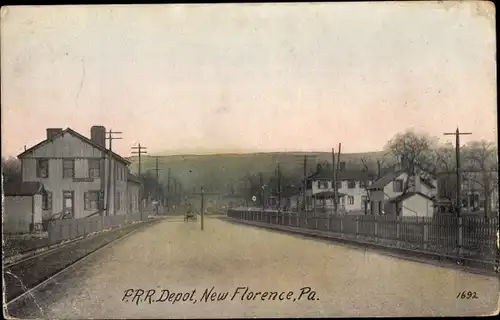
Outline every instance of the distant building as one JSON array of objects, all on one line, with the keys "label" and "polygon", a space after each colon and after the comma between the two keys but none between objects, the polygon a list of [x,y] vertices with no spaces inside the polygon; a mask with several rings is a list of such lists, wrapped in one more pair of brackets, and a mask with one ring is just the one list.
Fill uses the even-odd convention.
[{"label": "distant building", "polygon": [[139,202],[140,197],[140,193],[141,185],[140,179],[136,176],[130,173],[128,173],[127,183],[128,211],[131,214],[136,214],[140,212],[139,208],[140,200]]},{"label": "distant building", "polygon": [[[489,212],[497,211],[499,207],[498,171],[492,172],[482,172],[478,170],[472,170],[463,170],[461,175],[462,179],[461,184],[460,197],[461,211],[465,213],[481,214],[485,212],[485,207],[488,205]],[[436,208],[437,212],[444,213],[451,212],[456,205],[457,193],[457,181],[456,172],[442,172],[437,174],[437,203]]]},{"label": "distant building", "polygon": [[[338,210],[345,213],[354,212],[360,213],[365,211],[365,207],[368,201],[368,194],[366,189],[376,178],[376,173],[370,171],[358,170],[347,170],[343,164],[339,169],[336,185],[338,204]],[[331,168],[325,167],[318,165],[316,172],[311,175],[307,178],[306,201],[308,211],[319,208],[323,208],[328,211],[332,210],[334,202],[334,191],[332,184],[333,173]]]},{"label": "distant building", "polygon": [[2,214],[2,218],[3,232],[8,233],[27,233],[42,229],[42,197],[46,193],[42,183],[37,182],[8,181],[3,183],[4,199],[4,206]]},{"label": "distant building", "polygon": [[[92,126],[90,139],[69,128],[65,129],[47,129],[46,139],[25,151],[17,157],[22,161],[22,181],[27,182],[42,182],[46,191],[42,198],[43,219],[58,218],[84,218],[96,214],[101,214],[107,206],[110,215],[118,215],[127,213],[128,166],[130,162],[114,152],[110,153],[105,145],[106,133],[105,128],[101,126]],[[109,162],[109,154],[111,154],[111,162]]]}]

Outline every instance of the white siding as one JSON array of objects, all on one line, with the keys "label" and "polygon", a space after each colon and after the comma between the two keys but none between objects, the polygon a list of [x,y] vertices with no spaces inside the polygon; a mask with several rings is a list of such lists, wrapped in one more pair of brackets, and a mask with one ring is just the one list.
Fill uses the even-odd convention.
[{"label": "white siding", "polygon": [[402,203],[402,217],[433,217],[433,202],[424,197],[417,194],[405,200]]},{"label": "white siding", "polygon": [[[104,191],[104,204],[106,207],[108,173],[111,176],[109,209],[109,214],[114,215],[114,210],[115,196],[117,192],[121,193],[121,203],[120,210],[117,210],[116,214],[124,214],[127,212],[126,205],[127,183],[127,170],[125,164],[113,158],[111,162],[111,171],[109,171],[108,154],[68,133],[50,142],[37,148],[22,158],[22,171],[23,181],[38,181],[44,184],[46,190],[52,192],[52,209],[44,211],[44,219],[55,214],[61,213],[63,209],[63,191],[74,191],[74,218],[83,218],[97,211],[98,210],[85,210],[85,193],[89,191]],[[104,182],[100,177],[89,179],[89,160],[98,158],[101,162],[101,176],[104,175]],[[63,159],[74,159],[75,163],[75,179],[71,178],[63,178]],[[49,165],[49,173],[47,178],[37,178],[37,158],[41,158],[48,159]],[[116,181],[114,166],[116,165],[123,167],[125,172],[122,180]],[[76,179],[87,179],[84,181]],[[102,159],[105,155],[106,159]]]},{"label": "white siding", "polygon": [[[348,181],[344,179],[341,183],[341,187],[337,191],[346,195],[347,196],[343,199],[338,198],[341,204],[345,204],[344,207],[347,212],[354,211],[359,211],[363,210],[362,201],[362,197],[367,195],[366,189],[362,186],[360,181],[355,181],[355,188],[348,188]],[[312,182],[312,194],[317,194],[317,193],[326,191],[329,192],[333,192],[332,184],[332,180],[321,180],[322,184],[326,182],[327,184],[327,188],[318,188],[318,180]],[[328,199],[325,202],[327,207],[333,207],[333,201]],[[349,205],[348,198],[349,196],[353,197],[354,203]],[[322,205],[322,200],[317,200],[317,206]],[[311,193],[311,191],[308,192]]]}]

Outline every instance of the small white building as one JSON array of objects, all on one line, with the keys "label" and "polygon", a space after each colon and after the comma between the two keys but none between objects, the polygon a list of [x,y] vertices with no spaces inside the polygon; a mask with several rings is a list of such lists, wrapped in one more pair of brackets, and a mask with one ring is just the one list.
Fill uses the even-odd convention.
[{"label": "small white building", "polygon": [[18,181],[14,182],[5,182],[3,187],[4,191],[4,206],[2,216],[3,232],[10,234],[18,234],[34,232],[42,229],[42,197],[45,192],[43,185],[39,182],[25,182]]},{"label": "small white building", "polygon": [[389,215],[402,216],[425,217],[432,217],[434,210],[434,199],[436,195],[436,180],[429,178],[423,178],[422,174],[417,174],[410,176],[405,172],[401,170],[394,170],[383,176],[368,187],[370,194],[370,210],[373,215]]}]

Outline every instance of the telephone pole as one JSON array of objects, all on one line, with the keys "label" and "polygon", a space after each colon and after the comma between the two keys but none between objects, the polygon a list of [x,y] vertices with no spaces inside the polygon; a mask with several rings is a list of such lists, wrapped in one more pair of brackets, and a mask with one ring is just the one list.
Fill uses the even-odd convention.
[{"label": "telephone pole", "polygon": [[156,175],[156,199],[158,203],[156,204],[157,214],[159,214],[158,210],[160,201],[160,188],[159,175],[159,171],[163,170],[159,168],[159,156],[155,156],[155,163],[156,161],[155,170],[154,168]]},{"label": "telephone pole", "polygon": [[260,187],[261,197],[261,205],[263,212],[265,209],[264,190],[263,179],[262,172],[260,172],[259,175]]},{"label": "telephone pole", "polygon": [[[335,173],[336,181],[339,180],[340,180],[339,177],[340,159],[341,149],[341,144],[340,142],[338,148],[337,159],[336,168],[332,168],[337,172]],[[336,205],[335,209],[337,214],[338,208],[338,192],[335,192],[334,196],[334,200],[336,204]]]},{"label": "telephone pole", "polygon": [[143,216],[142,197],[142,192],[143,186],[142,182],[141,169],[141,157],[143,154],[147,154],[146,147],[141,146],[140,142],[137,146],[133,146],[131,147],[132,151],[131,154],[134,154],[138,155],[138,174],[139,180],[141,183],[139,197],[139,205],[141,220],[143,220]]},{"label": "telephone pole", "polygon": [[280,165],[279,162],[277,166],[278,182],[278,191],[277,189],[278,200],[277,205],[278,203],[278,212],[280,212],[281,206],[281,178]]},{"label": "telephone pole", "polygon": [[304,177],[303,180],[303,199],[304,211],[307,211],[306,200],[307,179],[307,155],[304,155],[303,170]]},{"label": "telephone pole", "polygon": [[[201,231],[205,230],[204,229],[204,195],[218,195],[218,193],[207,193],[204,191],[204,187],[202,186],[200,189],[200,193],[193,193],[193,195],[201,195],[201,211],[200,216],[201,214]],[[193,189],[195,189],[194,187]]]},{"label": "telephone pole", "polygon": [[337,192],[336,171],[335,152],[333,147],[332,149],[332,178],[333,202],[333,213],[336,214],[337,212],[337,198],[336,196]]},{"label": "telephone pole", "polygon": [[456,148],[455,146],[456,152],[456,182],[457,186],[456,188],[457,192],[456,197],[457,197],[456,201],[457,205],[457,213],[458,217],[460,217],[461,209],[461,179],[460,158],[460,135],[472,135],[472,133],[462,132],[460,132],[458,126],[456,130],[454,133],[444,133],[444,135],[455,135],[456,139]]},{"label": "telephone pole", "polygon": [[[110,129],[106,134],[105,140],[109,140],[108,159],[108,181],[107,185],[106,206],[106,215],[109,216],[110,201],[111,197],[110,198],[111,190],[111,182],[113,179],[113,192],[114,194],[113,199],[115,199],[116,195],[115,191],[116,189],[116,178],[113,173],[113,178],[112,180],[112,175],[111,173],[114,168],[114,162],[112,165],[112,141],[122,139],[121,137],[115,137],[112,135],[118,134],[122,134],[122,132],[114,132]],[[114,204],[113,207],[113,213],[116,214],[116,209]]]},{"label": "telephone pole", "polygon": [[167,188],[167,198],[166,200],[167,212],[169,212],[170,198],[170,188],[171,172],[171,168],[168,168]]}]

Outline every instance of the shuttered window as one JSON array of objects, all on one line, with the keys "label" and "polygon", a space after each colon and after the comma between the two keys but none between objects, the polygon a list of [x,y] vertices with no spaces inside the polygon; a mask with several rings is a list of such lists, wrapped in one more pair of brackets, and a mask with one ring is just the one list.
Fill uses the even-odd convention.
[{"label": "shuttered window", "polygon": [[86,210],[96,210],[98,209],[99,197],[99,191],[88,191],[90,192],[85,192],[84,197],[84,203],[85,201],[84,208]]},{"label": "shuttered window", "polygon": [[74,159],[64,159],[63,162],[63,178],[74,178],[74,174],[75,170],[74,171],[75,166],[75,162]]},{"label": "shuttered window", "polygon": [[48,191],[42,195],[42,210],[51,210],[52,208],[52,192]]},{"label": "shuttered window", "polygon": [[89,159],[88,161],[89,173],[89,177],[94,178],[99,178],[101,174],[100,169],[100,160],[98,159]]}]

